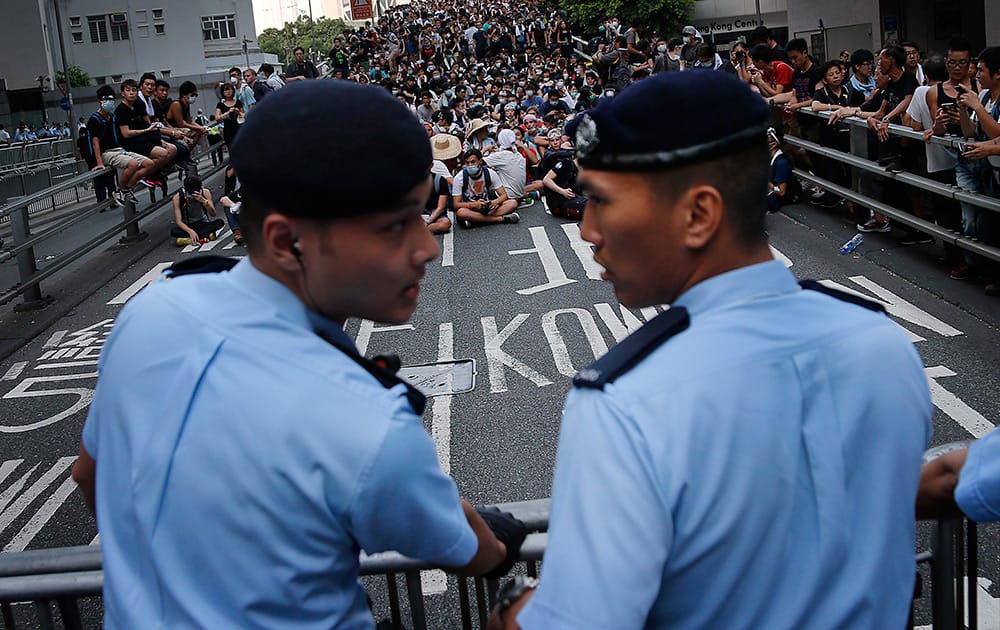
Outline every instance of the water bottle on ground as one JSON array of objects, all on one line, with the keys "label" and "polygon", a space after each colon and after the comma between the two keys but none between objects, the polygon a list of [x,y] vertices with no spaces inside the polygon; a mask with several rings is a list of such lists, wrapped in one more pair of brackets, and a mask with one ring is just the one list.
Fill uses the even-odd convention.
[{"label": "water bottle on ground", "polygon": [[858,233],[851,239],[842,245],[840,249],[840,254],[845,255],[849,254],[855,250],[863,241],[863,234]]}]

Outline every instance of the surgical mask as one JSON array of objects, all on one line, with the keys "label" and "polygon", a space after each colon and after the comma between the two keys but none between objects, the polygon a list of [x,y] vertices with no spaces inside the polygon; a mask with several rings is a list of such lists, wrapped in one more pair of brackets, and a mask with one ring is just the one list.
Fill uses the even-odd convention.
[{"label": "surgical mask", "polygon": [[114,100],[103,100],[99,103],[102,110],[108,113],[113,113],[116,107],[116,104]]},{"label": "surgical mask", "polygon": [[534,90],[526,90],[525,92],[526,96],[530,97],[534,95]]},{"label": "surgical mask", "polygon": [[469,177],[474,179],[479,177],[482,171],[481,166],[469,166],[465,168],[466,173]]},{"label": "surgical mask", "polygon": [[197,100],[197,97],[192,95],[192,96],[189,97],[189,104],[195,104]]},{"label": "surgical mask", "polygon": [[440,79],[440,75],[439,74],[436,74],[432,75],[432,77],[433,80],[438,80]]},{"label": "surgical mask", "polygon": [[666,53],[668,48],[666,45],[660,45],[657,47],[657,51],[661,54]]},{"label": "surgical mask", "polygon": [[236,84],[238,80],[238,78],[236,77],[230,77],[230,81],[232,84]]}]

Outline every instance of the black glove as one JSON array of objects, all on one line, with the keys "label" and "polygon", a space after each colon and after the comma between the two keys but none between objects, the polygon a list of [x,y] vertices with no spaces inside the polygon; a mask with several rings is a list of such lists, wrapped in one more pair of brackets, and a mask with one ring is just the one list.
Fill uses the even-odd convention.
[{"label": "black glove", "polygon": [[528,531],[524,523],[508,512],[502,512],[496,507],[477,507],[476,510],[486,523],[499,541],[506,546],[506,556],[502,563],[492,571],[483,576],[487,578],[496,579],[506,575],[518,560],[520,549],[527,535]]}]

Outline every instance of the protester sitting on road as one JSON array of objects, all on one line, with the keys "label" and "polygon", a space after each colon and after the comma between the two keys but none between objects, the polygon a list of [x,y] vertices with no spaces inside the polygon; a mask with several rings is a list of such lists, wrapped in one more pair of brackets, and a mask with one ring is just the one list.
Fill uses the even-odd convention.
[{"label": "protester sitting on road", "polygon": [[220,203],[223,207],[229,227],[233,234],[233,238],[237,245],[242,245],[244,242],[239,222],[239,215],[242,204],[242,194],[241,187],[234,168],[230,167],[226,169],[224,181],[224,194],[220,199]]},{"label": "protester sitting on road", "polygon": [[464,147],[466,152],[474,150],[478,152],[482,155],[486,155],[497,149],[496,140],[490,135],[495,124],[481,118],[475,118],[472,121],[466,133],[466,139]]},{"label": "protester sitting on road", "polygon": [[575,152],[571,139],[560,130],[552,130],[549,135],[550,146],[540,164],[540,172],[544,172],[543,180],[546,202],[550,214],[557,217],[578,220],[582,218],[587,200],[580,191],[577,177],[579,172],[575,162]]},{"label": "protester sitting on road", "polygon": [[[527,172],[525,159],[518,150],[516,146],[516,135],[512,129],[501,129],[497,136],[498,150],[484,157],[485,164],[498,175],[501,185],[505,189],[508,199],[520,202],[526,193],[526,178]],[[531,205],[530,198],[526,205]]]},{"label": "protester sitting on road", "polygon": [[491,627],[555,630],[586,628],[899,628],[908,623],[916,574],[914,505],[923,453],[931,434],[933,408],[924,367],[911,341],[879,305],[815,282],[801,284],[769,250],[764,198],[767,181],[765,130],[770,108],[744,84],[726,73],[668,72],[647,79],[568,123],[566,131],[574,139],[588,205],[580,229],[624,308],[670,306],[575,376],[561,419],[546,550],[538,584],[523,577],[501,590]]},{"label": "protester sitting on road", "polygon": [[184,181],[182,190],[173,196],[174,225],[171,229],[171,236],[175,238],[176,246],[195,245],[215,239],[219,230],[226,224],[216,216],[216,211],[210,190],[204,187],[200,178],[196,176],[189,176]]},{"label": "protester sitting on road", "polygon": [[[307,81],[289,85],[262,101],[232,148],[232,160],[244,191],[240,218],[249,256],[241,261],[212,257],[181,262],[125,305],[102,352],[98,381],[73,476],[97,517],[103,553],[104,618],[106,627],[315,628],[372,628],[373,620],[359,576],[360,555],[393,550],[464,575],[497,578],[513,567],[526,533],[523,523],[494,509],[478,511],[460,498],[454,482],[440,470],[433,440],[420,421],[426,398],[403,380],[361,356],[343,327],[349,317],[398,324],[413,315],[425,267],[440,251],[420,216],[429,191],[430,147],[420,125],[384,90],[341,81]],[[360,111],[371,125],[350,124]],[[301,155],[310,155],[312,169],[302,169]],[[314,176],[351,171],[350,178]],[[288,135],[288,128],[310,130],[306,135]],[[329,147],[352,147],[352,152],[330,151]]]},{"label": "protester sitting on road", "polygon": [[89,117],[87,129],[95,162],[93,170],[102,169],[106,166],[122,170],[119,180],[119,188],[113,192],[112,198],[116,205],[122,206],[127,202],[134,204],[138,203],[132,188],[138,181],[153,172],[154,161],[144,156],[122,148],[117,124],[114,113],[116,109],[114,89],[108,85],[102,85],[96,90],[100,108]]},{"label": "protester sitting on road", "polygon": [[453,203],[456,210],[456,215],[462,227],[469,228],[480,225],[503,223],[517,223],[521,217],[516,211],[518,207],[518,199],[509,199],[498,175],[485,165],[482,153],[476,149],[465,151],[464,168],[455,175],[452,187]]}]

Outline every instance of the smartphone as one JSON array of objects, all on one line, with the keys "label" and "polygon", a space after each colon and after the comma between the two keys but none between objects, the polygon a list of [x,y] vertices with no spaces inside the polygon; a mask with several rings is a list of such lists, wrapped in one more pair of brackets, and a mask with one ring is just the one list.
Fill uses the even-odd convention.
[{"label": "smartphone", "polygon": [[964,153],[968,152],[971,148],[968,144],[962,143],[958,144],[959,152],[964,154]]},{"label": "smartphone", "polygon": [[957,110],[957,103],[951,102],[941,104],[940,109],[950,113]]}]

